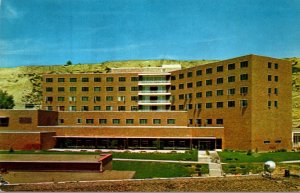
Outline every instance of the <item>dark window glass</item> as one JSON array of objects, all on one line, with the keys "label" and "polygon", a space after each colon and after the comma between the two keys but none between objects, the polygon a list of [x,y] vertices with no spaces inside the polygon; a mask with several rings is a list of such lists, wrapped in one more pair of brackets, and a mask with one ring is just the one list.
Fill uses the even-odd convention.
[{"label": "dark window glass", "polygon": [[240,63],[240,67],[243,68],[247,68],[248,66],[248,61],[244,61]]},{"label": "dark window glass", "polygon": [[235,64],[234,63],[232,64],[228,64],[228,70],[234,70],[235,68]]},{"label": "dark window glass", "polygon": [[223,72],[223,66],[217,66],[217,72]]}]

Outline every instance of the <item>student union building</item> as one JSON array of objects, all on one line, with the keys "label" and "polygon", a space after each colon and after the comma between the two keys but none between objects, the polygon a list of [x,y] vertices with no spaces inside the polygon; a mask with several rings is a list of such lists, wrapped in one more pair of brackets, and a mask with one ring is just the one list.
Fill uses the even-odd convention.
[{"label": "student union building", "polygon": [[44,74],[42,83],[43,95],[42,110],[0,110],[0,149],[48,149],[52,148],[105,149],[186,149],[196,148],[204,150],[223,149],[270,151],[281,149],[291,150],[292,146],[292,82],[291,63],[284,60],[254,55],[247,55],[231,59],[205,64],[183,69],[177,64],[163,65],[159,67],[135,68],[114,68],[109,72],[105,73],[55,74]]}]

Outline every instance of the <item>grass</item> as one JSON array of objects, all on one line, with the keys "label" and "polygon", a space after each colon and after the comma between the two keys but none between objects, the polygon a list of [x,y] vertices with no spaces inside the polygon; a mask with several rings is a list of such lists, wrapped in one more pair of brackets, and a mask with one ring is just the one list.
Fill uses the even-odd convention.
[{"label": "grass", "polygon": [[[156,178],[160,178],[181,177],[187,177],[192,175],[192,173],[197,172],[196,168],[189,164],[170,163],[148,162],[134,162],[124,161],[113,161],[113,170],[126,171],[136,171],[136,173],[134,177],[135,179]],[[208,166],[206,165],[201,165],[200,169],[202,174],[208,173]]]},{"label": "grass", "polygon": [[230,174],[249,174],[249,172],[251,172],[255,174],[259,173],[263,171],[263,164],[261,163],[253,163],[249,164],[226,164],[222,165],[222,168],[225,173]]},{"label": "grass", "polygon": [[[192,151],[187,151],[184,153],[175,153],[177,152],[171,153],[140,153],[120,152],[112,152],[113,156],[113,158],[117,158],[136,159],[141,159],[162,160],[178,160],[193,161],[197,161],[198,157],[198,151],[196,150],[190,150]],[[75,155],[99,155],[99,152],[64,152],[44,151],[16,151],[12,152],[6,151],[0,151],[0,154],[12,154],[10,155],[19,154],[54,154]]]},{"label": "grass", "polygon": [[221,162],[228,163],[243,163],[265,162],[269,160],[271,160],[275,162],[287,161],[294,160],[300,160],[300,153],[296,152],[279,152],[259,153],[252,153],[252,155],[247,155],[247,153],[245,152],[220,152],[218,153],[221,159]]}]

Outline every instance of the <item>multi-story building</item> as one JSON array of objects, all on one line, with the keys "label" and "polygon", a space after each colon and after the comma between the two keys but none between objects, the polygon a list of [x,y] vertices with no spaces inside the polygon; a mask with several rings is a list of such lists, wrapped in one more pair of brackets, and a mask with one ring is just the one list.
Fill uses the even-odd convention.
[{"label": "multi-story building", "polygon": [[[288,61],[267,57],[250,55],[184,69],[177,65],[166,65],[161,67],[145,68],[132,68],[112,69],[110,73],[76,74],[45,74],[43,85],[43,111],[55,111],[52,118],[58,123],[54,125],[40,124],[33,130],[55,132],[56,147],[83,148],[132,148],[187,149],[194,147],[201,149],[223,149],[260,150],[290,149],[292,144],[291,91],[291,65]],[[12,123],[10,128],[15,128]]]}]

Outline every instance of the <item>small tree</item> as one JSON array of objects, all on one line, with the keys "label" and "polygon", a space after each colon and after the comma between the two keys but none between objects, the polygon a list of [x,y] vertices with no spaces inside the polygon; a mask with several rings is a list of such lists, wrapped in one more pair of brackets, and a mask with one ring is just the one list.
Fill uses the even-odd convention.
[{"label": "small tree", "polygon": [[15,105],[14,101],[13,96],[8,94],[6,91],[0,90],[0,109],[12,109]]},{"label": "small tree", "polygon": [[67,65],[72,65],[72,63],[69,59],[66,64]]}]

